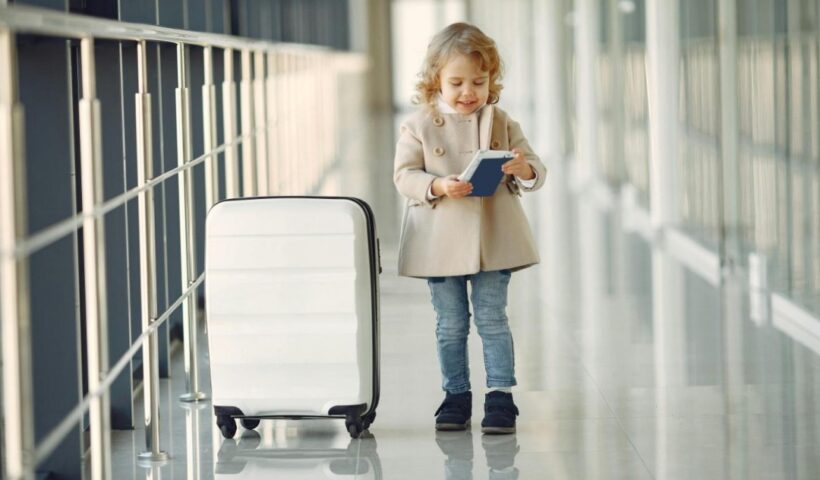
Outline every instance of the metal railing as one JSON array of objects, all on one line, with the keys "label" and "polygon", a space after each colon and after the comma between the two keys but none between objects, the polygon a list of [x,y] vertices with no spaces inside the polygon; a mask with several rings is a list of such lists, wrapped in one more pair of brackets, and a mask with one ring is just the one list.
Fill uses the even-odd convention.
[{"label": "metal railing", "polygon": [[[162,461],[168,456],[160,447],[158,415],[158,328],[181,306],[183,315],[184,349],[187,392],[180,400],[194,402],[206,398],[199,385],[197,359],[196,291],[205,278],[196,265],[194,224],[193,167],[204,165],[206,208],[224,197],[302,193],[329,167],[336,150],[335,129],[336,73],[351,63],[354,69],[364,68],[363,58],[315,47],[268,43],[234,37],[112,21],[33,8],[0,6],[0,279],[3,377],[4,455],[5,479],[32,479],[37,465],[47,458],[88,412],[90,440],[90,478],[111,478],[109,387],[141,349],[142,361],[146,451],[139,456],[149,461]],[[82,212],[30,235],[27,228],[26,183],[23,118],[24,105],[19,101],[16,36],[20,33],[80,40],[81,97],[78,101]],[[88,394],[38,445],[34,443],[28,262],[30,256],[54,242],[82,231]],[[134,93],[138,185],[107,201],[102,200],[102,147],[100,102],[96,94],[95,41],[101,39],[136,43],[138,88]],[[140,276],[141,334],[111,368],[109,363],[104,222],[105,215],[135,199],[138,203]],[[176,111],[177,167],[154,177],[152,155],[153,145],[152,96],[149,90],[147,52],[148,44],[175,43],[177,66]],[[166,311],[160,313],[157,300],[157,268],[154,190],[173,177],[179,180],[180,251],[182,293]],[[202,89],[203,155],[192,159],[191,112],[188,60],[190,48],[202,48],[204,73]],[[222,117],[217,119],[214,57],[216,48],[223,52]],[[234,75],[235,55],[240,56],[239,103]],[[222,127],[224,143],[217,145],[217,128]],[[216,162],[224,160],[224,179]]]}]

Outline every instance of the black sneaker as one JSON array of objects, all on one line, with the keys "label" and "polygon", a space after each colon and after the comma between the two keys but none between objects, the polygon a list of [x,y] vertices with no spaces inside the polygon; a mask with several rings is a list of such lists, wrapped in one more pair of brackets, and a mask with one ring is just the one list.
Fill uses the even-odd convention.
[{"label": "black sneaker", "polygon": [[481,424],[483,433],[492,434],[504,434],[515,433],[516,429],[516,416],[520,413],[513,402],[512,394],[499,391],[491,391],[485,395],[485,416]]},{"label": "black sneaker", "polygon": [[436,430],[445,430],[449,431],[456,430],[466,430],[470,423],[472,408],[472,395],[470,391],[458,394],[453,394],[447,393],[445,399],[435,413],[436,417]]}]

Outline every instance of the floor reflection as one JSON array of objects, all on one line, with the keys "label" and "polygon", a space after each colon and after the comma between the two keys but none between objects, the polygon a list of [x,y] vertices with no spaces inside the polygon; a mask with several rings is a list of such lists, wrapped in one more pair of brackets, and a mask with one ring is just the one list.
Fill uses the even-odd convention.
[{"label": "floor reflection", "polygon": [[[435,439],[440,450],[445,455],[444,468],[444,480],[473,480],[474,463],[473,444],[473,437],[471,432],[436,432]],[[520,449],[516,435],[482,435],[481,442],[485,455],[490,480],[514,480],[519,478],[519,471],[515,466],[515,458]],[[478,478],[485,478],[482,474]]]},{"label": "floor reflection", "polygon": [[180,406],[185,412],[186,440],[186,468],[188,480],[202,480],[201,470],[203,461],[202,454],[200,427],[203,415],[206,419],[210,419],[212,410],[209,404],[199,403],[181,403]]},{"label": "floor reflection", "polygon": [[214,458],[214,478],[227,480],[283,478],[292,479],[337,479],[348,478],[382,480],[383,475],[375,437],[367,431],[358,439],[352,439],[332,421],[310,420],[298,422],[263,421],[258,430],[245,430],[235,439],[224,439]]}]

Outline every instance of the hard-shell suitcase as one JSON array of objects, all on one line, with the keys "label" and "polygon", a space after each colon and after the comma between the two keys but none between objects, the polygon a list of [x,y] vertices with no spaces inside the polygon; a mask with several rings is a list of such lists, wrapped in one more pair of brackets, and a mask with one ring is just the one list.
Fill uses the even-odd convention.
[{"label": "hard-shell suitcase", "polygon": [[245,428],[255,428],[260,419],[333,417],[344,418],[351,437],[355,438],[374,421],[379,395],[378,276],[380,272],[379,250],[373,212],[363,200],[345,197],[264,197],[223,201],[212,207],[206,220],[205,292],[213,404],[219,428],[226,439],[234,436],[238,418]]}]

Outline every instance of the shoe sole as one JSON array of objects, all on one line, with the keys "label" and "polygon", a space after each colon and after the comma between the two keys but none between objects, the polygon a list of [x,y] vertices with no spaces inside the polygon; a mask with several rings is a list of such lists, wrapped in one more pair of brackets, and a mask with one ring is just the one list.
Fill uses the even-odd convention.
[{"label": "shoe sole", "polygon": [[468,421],[464,424],[442,423],[436,423],[435,427],[437,431],[459,431],[466,430],[470,425],[470,421]]},{"label": "shoe sole", "polygon": [[509,434],[516,433],[516,427],[482,427],[481,432],[487,434]]}]

